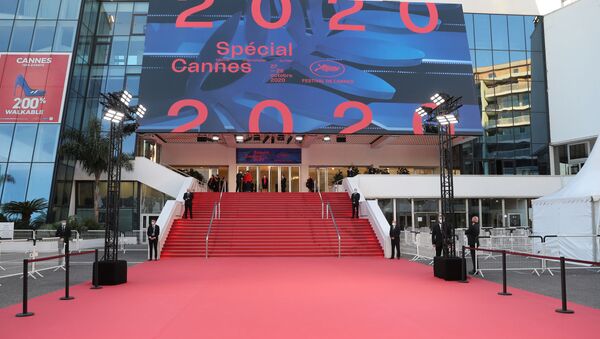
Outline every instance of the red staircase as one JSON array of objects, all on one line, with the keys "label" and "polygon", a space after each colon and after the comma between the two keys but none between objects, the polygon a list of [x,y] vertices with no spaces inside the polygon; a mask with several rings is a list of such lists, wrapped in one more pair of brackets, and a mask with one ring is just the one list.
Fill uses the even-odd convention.
[{"label": "red staircase", "polygon": [[[331,219],[321,219],[321,201],[317,193],[224,193],[221,205],[221,219],[214,220],[209,240],[209,252],[209,257],[244,256],[338,256],[338,243],[336,231]],[[205,255],[205,239],[214,203],[219,197],[218,193],[196,193],[194,197],[194,220],[179,219],[173,224],[162,253],[162,257],[188,257]],[[364,219],[351,219],[351,203],[347,193],[324,193],[323,199],[330,203],[340,231],[342,256],[383,256],[382,250],[369,222]]]}]

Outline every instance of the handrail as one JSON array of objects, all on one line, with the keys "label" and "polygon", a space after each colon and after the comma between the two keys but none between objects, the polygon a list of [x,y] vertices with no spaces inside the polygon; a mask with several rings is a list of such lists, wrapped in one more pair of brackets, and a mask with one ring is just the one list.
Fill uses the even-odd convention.
[{"label": "handrail", "polygon": [[159,164],[185,177],[192,177],[189,174],[179,169],[173,167],[167,164]]},{"label": "handrail", "polygon": [[341,238],[340,234],[339,229],[329,202],[327,204],[327,209],[331,214],[331,218],[335,227],[337,235],[338,241],[338,258],[342,257],[341,256]]},{"label": "handrail", "polygon": [[208,229],[207,234],[205,238],[205,258],[208,258],[208,243],[210,234],[212,229],[212,225],[215,217],[218,212],[217,213],[218,204],[219,203],[215,202],[211,216],[211,217]]},{"label": "handrail", "polygon": [[221,203],[223,195],[224,192],[227,185],[227,181],[224,180],[220,190],[220,194],[218,204],[217,219],[220,219],[221,217]]},{"label": "handrail", "polygon": [[318,191],[318,194],[320,198],[321,202],[321,218],[324,219],[324,215],[325,213],[324,214],[325,210],[324,212],[325,206],[324,208],[324,203],[322,195],[320,191]]}]

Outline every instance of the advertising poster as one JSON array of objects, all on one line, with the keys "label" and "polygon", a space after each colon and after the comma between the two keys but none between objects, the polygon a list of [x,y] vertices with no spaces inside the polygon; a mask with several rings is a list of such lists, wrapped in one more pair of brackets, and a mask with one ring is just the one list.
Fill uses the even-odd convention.
[{"label": "advertising poster", "polygon": [[0,57],[0,123],[60,123],[66,90],[71,55],[67,53],[2,53]]},{"label": "advertising poster", "polygon": [[479,105],[475,95],[472,66],[463,14],[462,5],[384,1],[315,0],[188,0],[150,0],[141,86],[140,101],[149,110],[138,132],[187,132],[359,134],[423,134],[414,110],[422,105],[431,103],[432,95],[439,92],[462,98],[464,105],[460,112],[460,122],[454,130],[457,135],[479,135],[482,131]]}]

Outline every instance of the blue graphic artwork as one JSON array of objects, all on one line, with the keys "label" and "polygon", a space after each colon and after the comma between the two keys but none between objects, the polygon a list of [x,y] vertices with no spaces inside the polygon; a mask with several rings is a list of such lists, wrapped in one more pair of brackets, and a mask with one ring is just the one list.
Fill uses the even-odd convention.
[{"label": "blue graphic artwork", "polygon": [[[461,5],[439,4],[432,7],[416,3],[404,8],[397,2],[358,2],[342,0],[330,5],[327,0],[229,0],[225,1],[195,0],[183,2],[176,0],[151,0],[147,27],[140,100],[149,110],[138,132],[263,133],[307,133],[414,134],[416,129],[415,109],[429,102],[432,95],[439,92],[463,97],[464,106],[460,110],[460,122],[455,129],[456,135],[480,135],[482,130],[479,105],[474,91],[473,72]],[[282,26],[273,30],[264,26]]]}]

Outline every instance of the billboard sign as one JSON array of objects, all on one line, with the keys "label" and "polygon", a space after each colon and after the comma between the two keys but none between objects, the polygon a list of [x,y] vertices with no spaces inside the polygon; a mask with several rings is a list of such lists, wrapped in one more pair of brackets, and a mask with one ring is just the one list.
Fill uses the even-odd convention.
[{"label": "billboard sign", "polygon": [[301,149],[256,149],[236,148],[236,162],[239,164],[301,164]]},{"label": "billboard sign", "polygon": [[421,134],[422,130],[415,121],[415,108],[431,102],[430,98],[436,91],[462,97],[465,105],[460,112],[460,121],[455,130],[455,134],[478,135],[482,130],[479,106],[475,95],[472,68],[462,6],[451,4],[414,3],[384,1],[370,2],[343,0],[240,0],[218,1],[210,0],[150,0],[141,86],[140,100],[149,110],[139,132],[269,133],[364,134]]},{"label": "billboard sign", "polygon": [[67,53],[0,53],[0,123],[61,123],[61,119],[70,65],[71,54]]}]

